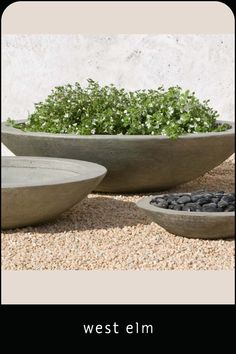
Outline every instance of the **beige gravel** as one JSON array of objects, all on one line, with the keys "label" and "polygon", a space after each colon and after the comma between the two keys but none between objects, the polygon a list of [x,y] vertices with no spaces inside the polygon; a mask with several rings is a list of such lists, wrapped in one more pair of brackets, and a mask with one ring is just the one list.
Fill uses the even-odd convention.
[{"label": "beige gravel", "polygon": [[[222,240],[209,240],[191,239],[175,236],[167,232],[156,224],[150,221],[134,204],[143,195],[119,195],[91,194],[82,202],[53,222],[35,227],[30,227],[2,232],[2,268],[10,270],[37,270],[72,269],[81,270],[104,269],[108,270],[117,269],[123,269],[184,270],[228,270],[234,268],[234,239]],[[201,189],[234,191],[234,158],[231,157],[221,165],[199,179],[171,190],[185,192]]]}]

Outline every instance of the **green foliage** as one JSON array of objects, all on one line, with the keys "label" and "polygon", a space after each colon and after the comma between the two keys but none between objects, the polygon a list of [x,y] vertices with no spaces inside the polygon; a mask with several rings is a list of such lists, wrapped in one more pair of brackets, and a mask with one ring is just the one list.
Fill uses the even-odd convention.
[{"label": "green foliage", "polygon": [[128,92],[123,89],[119,89],[112,85],[102,87],[95,81],[88,79],[88,87],[82,88],[78,82],[73,86],[69,84],[64,86],[55,87],[44,102],[35,103],[35,111],[29,115],[25,124],[16,124],[13,120],[8,119],[9,124],[26,131],[38,132],[61,133],[68,133],[83,135],[97,134],[124,135],[165,135],[171,138],[175,138],[184,134],[217,131],[222,131],[228,129],[228,124],[220,125],[215,122],[219,114],[207,105],[209,101],[200,102],[195,96],[194,92],[184,91],[178,86],[172,87],[165,91],[163,87],[160,87],[155,90],[140,90],[132,92]]}]

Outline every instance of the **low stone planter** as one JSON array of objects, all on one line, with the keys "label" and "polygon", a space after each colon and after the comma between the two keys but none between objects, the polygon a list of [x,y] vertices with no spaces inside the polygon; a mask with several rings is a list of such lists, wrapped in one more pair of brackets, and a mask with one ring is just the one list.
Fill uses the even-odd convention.
[{"label": "low stone planter", "polygon": [[184,135],[174,140],[164,136],[130,135],[86,135],[82,136],[69,134],[57,134],[30,132],[25,132],[2,123],[2,141],[14,154],[24,156],[47,156],[83,160],[98,163],[106,167],[109,172],[95,190],[103,192],[121,193],[165,190],[175,186],[195,179],[220,164],[234,152],[234,126],[232,122],[219,121],[219,123],[229,123],[231,127],[228,131]]},{"label": "low stone planter", "polygon": [[[160,208],[149,203],[153,199],[153,195],[149,197],[146,197],[137,202],[137,206],[147,214],[152,220],[172,234],[192,238],[212,239],[233,237],[235,233],[235,212],[201,212],[179,211]],[[158,195],[158,197],[162,197],[162,195]]]},{"label": "low stone planter", "polygon": [[3,229],[13,228],[36,224],[51,220],[80,201],[98,185],[106,173],[106,169],[102,166],[90,162],[50,158],[28,157],[2,157],[2,210],[1,221]]}]

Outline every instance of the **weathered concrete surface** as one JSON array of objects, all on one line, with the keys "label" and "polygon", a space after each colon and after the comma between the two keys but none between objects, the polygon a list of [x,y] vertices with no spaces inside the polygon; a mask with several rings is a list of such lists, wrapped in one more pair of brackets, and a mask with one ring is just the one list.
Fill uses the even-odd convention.
[{"label": "weathered concrete surface", "polygon": [[144,211],[152,220],[172,234],[192,238],[196,238],[211,239],[233,237],[235,234],[235,212],[194,212],[176,211],[157,207],[150,204],[152,196],[149,197],[146,197],[138,201],[136,205]]},{"label": "weathered concrete surface", "polygon": [[51,220],[83,199],[87,194],[93,190],[102,179],[107,170],[102,166],[84,161],[33,157],[2,157],[2,207],[1,224],[3,229],[15,228],[39,223]]},{"label": "weathered concrete surface", "polygon": [[82,160],[94,162],[105,166],[109,172],[96,189],[98,191],[116,193],[124,192],[157,191],[167,189],[197,178],[221,163],[234,152],[234,123],[228,122],[233,127],[225,132],[215,133],[188,134],[173,141],[165,136],[139,136],[101,135],[85,136],[58,134],[24,132],[8,126],[3,122],[2,127],[2,141],[15,155],[48,156]]}]

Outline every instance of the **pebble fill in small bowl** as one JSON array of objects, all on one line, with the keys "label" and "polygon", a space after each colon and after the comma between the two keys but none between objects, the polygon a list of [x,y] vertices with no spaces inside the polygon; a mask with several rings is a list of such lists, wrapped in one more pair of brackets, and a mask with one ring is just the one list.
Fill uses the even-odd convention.
[{"label": "pebble fill in small bowl", "polygon": [[214,192],[197,191],[192,193],[170,194],[154,197],[149,203],[153,205],[161,208],[180,211],[201,212],[230,212],[235,211],[235,193],[224,193],[224,191]]},{"label": "pebble fill in small bowl", "polygon": [[145,197],[136,204],[140,208],[155,222],[171,233],[177,235],[192,238],[200,238],[213,239],[234,237],[235,231],[235,193],[225,193],[222,191],[216,192],[199,191],[191,193],[179,193],[167,194]]}]

